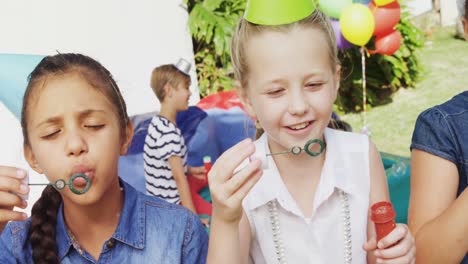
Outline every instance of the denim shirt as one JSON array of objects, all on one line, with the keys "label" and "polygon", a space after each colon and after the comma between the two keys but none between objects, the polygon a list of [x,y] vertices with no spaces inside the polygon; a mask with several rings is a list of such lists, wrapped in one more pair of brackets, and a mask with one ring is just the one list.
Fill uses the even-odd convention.
[{"label": "denim shirt", "polygon": [[[114,234],[104,244],[98,260],[94,260],[92,256],[84,250],[81,255],[74,247],[67,231],[63,216],[63,205],[58,209],[56,230],[57,254],[61,263],[166,263],[170,264],[177,263],[206,263],[208,239],[207,233],[197,216],[181,206],[168,203],[156,197],[148,196],[137,191],[127,183],[121,181],[124,193],[124,203],[119,222]],[[33,263],[31,246],[28,234],[31,219],[19,222],[10,222],[5,228],[0,238],[0,263]]]},{"label": "denim shirt", "polygon": [[[468,91],[464,91],[445,103],[429,109],[421,113],[417,120],[412,140],[411,149],[418,149],[450,161],[457,166],[459,177],[459,184],[457,192],[457,196],[461,194],[468,184]],[[468,254],[463,260],[462,264],[468,264]]]}]

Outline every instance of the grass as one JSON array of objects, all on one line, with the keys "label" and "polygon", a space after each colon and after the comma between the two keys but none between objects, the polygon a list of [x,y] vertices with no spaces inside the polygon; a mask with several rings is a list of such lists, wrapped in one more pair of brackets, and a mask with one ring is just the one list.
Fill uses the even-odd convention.
[{"label": "grass", "polygon": [[[427,38],[425,47],[419,52],[424,72],[415,88],[401,89],[393,95],[391,103],[373,108],[367,112],[367,122],[372,132],[372,140],[377,146],[380,151],[403,156],[410,156],[409,148],[414,125],[419,113],[428,108],[442,103],[468,88],[468,43],[459,39],[454,39],[454,28],[443,28],[435,31],[432,36]],[[363,127],[362,114],[347,114],[340,117],[350,124],[357,133]]]}]

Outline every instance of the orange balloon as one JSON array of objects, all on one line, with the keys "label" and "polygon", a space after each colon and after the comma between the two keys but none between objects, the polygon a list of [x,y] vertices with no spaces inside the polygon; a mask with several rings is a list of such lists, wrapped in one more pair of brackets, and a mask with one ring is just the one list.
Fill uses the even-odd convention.
[{"label": "orange balloon", "polygon": [[382,6],[378,6],[373,2],[370,3],[369,8],[373,14],[375,22],[375,26],[374,35],[377,36],[381,36],[386,35],[394,31],[394,27],[398,24],[401,16],[401,9],[399,4],[396,0],[395,2]]}]

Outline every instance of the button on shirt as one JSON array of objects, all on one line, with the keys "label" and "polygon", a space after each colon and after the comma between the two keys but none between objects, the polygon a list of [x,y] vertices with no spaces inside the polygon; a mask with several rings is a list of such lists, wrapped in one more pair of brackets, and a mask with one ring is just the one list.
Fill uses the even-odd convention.
[{"label": "button on shirt", "polygon": [[[90,254],[85,251],[79,252],[74,246],[67,232],[63,216],[63,207],[60,206],[57,217],[56,233],[57,251],[60,262],[64,264],[89,263],[166,263],[170,264],[179,263],[206,263],[208,239],[207,233],[197,216],[180,206],[168,203],[158,198],[145,195],[137,191],[125,182],[121,181],[124,192],[124,204],[117,228],[111,238],[105,242],[99,260],[94,260]],[[5,228],[0,238],[0,263],[33,263],[32,258],[31,246],[28,235],[30,219],[20,222],[10,222]]]},{"label": "button on shirt", "polygon": [[[361,248],[367,238],[367,226],[370,188],[369,165],[369,142],[368,137],[364,135],[334,130],[327,128],[324,133],[327,146],[326,156],[321,176],[314,198],[312,218],[306,218],[284,184],[272,157],[268,156],[268,169],[264,170],[263,175],[244,200],[243,207],[249,221],[251,232],[250,263],[260,264],[277,263],[275,247],[267,202],[276,200],[278,204],[278,213],[281,236],[284,247],[287,263],[325,263],[344,263],[344,231],[342,209],[342,200],[337,190],[342,190],[347,194],[350,207],[350,213],[353,263],[366,263],[366,252]],[[255,142],[257,150],[265,149],[269,153],[267,139],[265,135]]]}]

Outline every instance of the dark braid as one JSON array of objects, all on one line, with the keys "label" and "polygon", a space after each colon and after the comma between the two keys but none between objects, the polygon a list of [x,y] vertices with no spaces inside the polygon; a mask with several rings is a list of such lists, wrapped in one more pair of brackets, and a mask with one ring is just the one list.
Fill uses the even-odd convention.
[{"label": "dark braid", "polygon": [[57,211],[62,200],[60,195],[57,190],[51,186],[47,186],[44,190],[39,200],[34,205],[32,209],[31,223],[29,231],[29,236],[33,251],[32,256],[35,264],[52,264],[59,263],[56,246],[56,233]]},{"label": "dark braid", "polygon": [[[98,62],[90,57],[79,54],[67,53],[45,57],[36,67],[31,73],[29,77],[29,82],[23,97],[23,101],[21,121],[23,133],[24,145],[30,147],[30,140],[28,136],[28,114],[31,102],[41,91],[45,85],[49,76],[58,76],[70,73],[77,73],[94,88],[105,95],[109,102],[113,105],[118,116],[120,125],[122,138],[125,138],[126,128],[129,121],[124,100],[115,81],[109,71]],[[32,254],[34,263],[59,263],[55,238],[56,238],[56,222],[58,208],[62,200],[60,193],[51,186],[48,186],[43,192],[41,197],[35,204],[32,209],[31,216],[31,223],[29,231],[30,240],[32,248]]]}]

